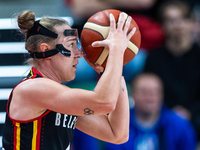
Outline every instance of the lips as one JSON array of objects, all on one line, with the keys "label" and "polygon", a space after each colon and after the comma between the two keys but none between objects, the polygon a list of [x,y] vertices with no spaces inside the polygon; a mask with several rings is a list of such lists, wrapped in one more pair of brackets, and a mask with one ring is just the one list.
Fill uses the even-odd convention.
[{"label": "lips", "polygon": [[74,64],[73,67],[77,68],[78,63],[76,64]]},{"label": "lips", "polygon": [[74,63],[72,67],[78,68],[77,67],[78,63],[78,59],[77,61],[73,62]]}]

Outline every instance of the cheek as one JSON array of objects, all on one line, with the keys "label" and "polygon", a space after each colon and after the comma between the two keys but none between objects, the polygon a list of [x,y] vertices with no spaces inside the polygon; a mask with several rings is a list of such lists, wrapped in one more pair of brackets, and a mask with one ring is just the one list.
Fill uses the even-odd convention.
[{"label": "cheek", "polygon": [[60,71],[64,73],[65,75],[66,73],[67,72],[69,67],[70,67],[70,62],[67,58],[67,57],[60,54],[61,56],[56,59],[58,60],[54,63],[56,64],[59,69],[60,67]]},{"label": "cheek", "polygon": [[140,107],[140,105],[143,105],[145,100],[144,96],[142,94],[141,96],[136,94],[134,97],[135,104]]}]

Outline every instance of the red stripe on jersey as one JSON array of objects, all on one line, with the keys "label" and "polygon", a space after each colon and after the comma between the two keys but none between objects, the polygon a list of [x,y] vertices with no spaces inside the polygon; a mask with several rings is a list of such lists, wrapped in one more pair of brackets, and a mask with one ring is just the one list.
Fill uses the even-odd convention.
[{"label": "red stripe on jersey", "polygon": [[16,150],[20,150],[20,131],[21,133],[20,123],[14,122],[13,121],[14,127],[14,139],[13,144],[14,148],[12,149]]},{"label": "red stripe on jersey", "polygon": [[41,131],[41,127],[42,121],[41,123],[42,119],[43,118],[39,118],[38,120],[37,131],[36,144],[36,150],[40,150],[40,141]]}]

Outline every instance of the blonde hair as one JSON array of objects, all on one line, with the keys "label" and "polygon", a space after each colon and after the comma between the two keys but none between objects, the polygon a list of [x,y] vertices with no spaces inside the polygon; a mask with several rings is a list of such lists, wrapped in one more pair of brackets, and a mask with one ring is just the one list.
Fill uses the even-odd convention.
[{"label": "blonde hair", "polygon": [[[24,11],[19,15],[18,16],[17,21],[21,32],[27,37],[27,36],[32,28],[33,28],[35,21],[35,13],[31,11]],[[25,48],[30,52],[40,52],[39,45],[40,47],[40,43],[46,43],[50,44],[53,40],[53,39],[54,38],[39,34],[37,35],[33,35],[26,39]],[[57,26],[65,25],[69,25],[67,21],[64,20],[59,18],[59,19],[47,17],[43,17],[40,21],[39,23],[46,28],[51,31],[57,33],[54,27]],[[29,59],[28,62],[30,63],[32,59]]]}]

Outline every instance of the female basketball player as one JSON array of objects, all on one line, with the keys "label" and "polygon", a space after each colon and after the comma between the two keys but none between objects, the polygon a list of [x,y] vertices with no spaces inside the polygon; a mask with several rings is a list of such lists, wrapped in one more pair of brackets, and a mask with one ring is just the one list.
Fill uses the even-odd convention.
[{"label": "female basketball player", "polygon": [[[39,21],[35,21],[35,14],[30,11],[26,11],[18,16],[18,24],[20,28],[26,35],[26,48],[30,54],[31,60],[28,61],[33,65],[27,78],[17,85],[11,93],[7,107],[7,113],[4,133],[3,138],[3,148],[7,150],[69,150],[73,135],[73,131],[75,127],[80,130],[98,139],[113,143],[119,144],[127,141],[129,132],[129,111],[128,98],[126,86],[122,73],[123,61],[123,55],[129,40],[135,32],[135,27],[131,32],[127,34],[131,19],[130,16],[125,23],[123,14],[120,15],[117,27],[113,15],[110,15],[110,31],[107,40],[94,42],[92,46],[97,47],[104,46],[109,48],[109,55],[106,68],[104,72],[93,91],[89,91],[80,89],[72,89],[61,84],[62,81],[72,81],[75,77],[76,66],[79,58],[83,56],[83,52],[77,46],[78,39],[77,30],[72,28],[64,21],[60,19],[47,18],[43,18]],[[98,72],[102,71],[102,67],[97,65],[93,65],[94,69]]]}]

